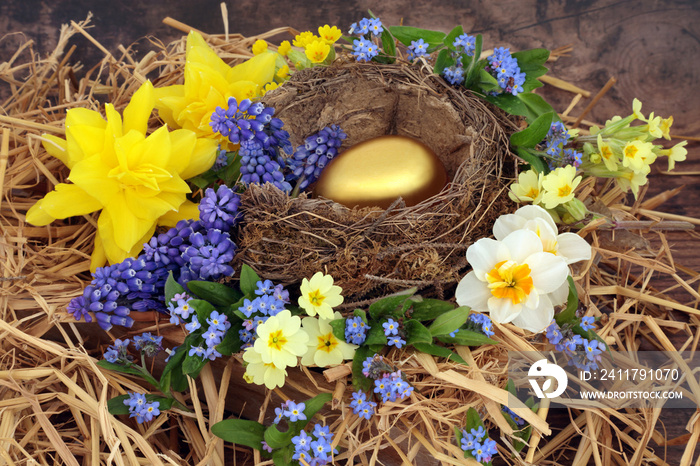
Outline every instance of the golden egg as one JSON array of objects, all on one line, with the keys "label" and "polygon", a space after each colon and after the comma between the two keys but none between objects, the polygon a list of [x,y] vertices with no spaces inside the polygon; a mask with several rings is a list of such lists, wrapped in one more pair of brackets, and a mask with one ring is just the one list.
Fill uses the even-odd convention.
[{"label": "golden egg", "polygon": [[412,206],[439,193],[447,182],[447,175],[443,164],[429,148],[417,140],[403,136],[388,135],[368,140],[351,147],[333,159],[323,171],[314,190],[315,194],[332,200],[351,208],[355,206],[363,207],[374,206],[386,209],[399,197],[403,198],[407,206]]}]

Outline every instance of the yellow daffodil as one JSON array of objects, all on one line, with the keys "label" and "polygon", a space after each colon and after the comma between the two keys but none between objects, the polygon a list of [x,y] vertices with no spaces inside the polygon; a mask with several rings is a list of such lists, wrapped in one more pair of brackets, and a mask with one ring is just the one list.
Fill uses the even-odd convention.
[{"label": "yellow daffodil", "polygon": [[316,40],[306,45],[305,50],[305,54],[309,60],[313,63],[322,63],[326,58],[330,52],[331,48],[327,43],[323,41]]},{"label": "yellow daffodil", "polygon": [[318,28],[319,35],[321,39],[325,42],[330,45],[334,44],[342,35],[341,30],[335,26],[324,25],[324,26]]},{"label": "yellow daffodil", "polygon": [[321,318],[328,319],[333,319],[333,307],[340,305],[344,299],[342,295],[342,288],[333,284],[335,280],[329,275],[325,275],[321,272],[318,272],[312,276],[311,280],[304,278],[300,288],[301,295],[298,300],[299,306],[306,311],[309,316],[315,316],[317,313]]},{"label": "yellow daffodil", "polygon": [[559,167],[545,176],[542,182],[542,186],[544,189],[544,193],[542,197],[542,202],[546,209],[552,209],[573,199],[574,195],[574,191],[580,182],[582,178],[581,176],[576,177],[576,169],[572,164],[565,167]]},{"label": "yellow daffodil", "polygon": [[98,112],[82,108],[68,110],[66,118],[66,140],[45,134],[44,146],[48,153],[58,158],[71,169],[69,177],[71,184],[61,183],[27,212],[27,221],[35,225],[45,225],[56,219],[88,214],[101,209],[91,268],[102,266],[106,260],[115,263],[137,254],[152,235],[157,224],[174,224],[178,219],[197,217],[196,207],[184,197],[191,190],[184,180],[210,169],[216,157],[216,143],[212,140],[198,139],[192,131],[178,130],[171,132],[164,126],[147,135],[148,120],[154,107],[154,88],[148,80],[137,91],[124,111],[123,119],[110,103],[105,106],[106,122]]},{"label": "yellow daffodil", "polygon": [[268,318],[265,322],[258,325],[257,330],[257,337],[253,347],[255,351],[261,355],[262,362],[266,364],[272,364],[279,369],[283,369],[288,366],[297,366],[297,357],[303,356],[307,350],[308,335],[301,327],[301,318],[297,316],[292,316],[290,310],[283,310],[277,314]]},{"label": "yellow daffodil", "polygon": [[239,101],[260,96],[264,85],[272,81],[275,73],[275,65],[278,54],[270,51],[265,51],[241,64],[230,67],[209,47],[200,34],[191,31],[187,38],[185,67],[184,72],[184,84],[174,85],[156,89],[156,107],[161,118],[171,127],[189,129],[199,137],[207,137],[215,140],[225,148],[233,149],[227,138],[217,133],[213,133],[210,124],[212,114],[218,107],[227,108],[229,98],[234,97]]},{"label": "yellow daffodil", "polygon": [[[357,346],[349,344],[335,336],[329,320],[307,317],[302,320],[302,325],[304,329],[309,336],[308,348],[306,353],[302,358],[301,363],[308,366],[314,364],[319,367],[328,367],[342,364],[343,360],[352,359],[356,350]],[[336,311],[333,317],[336,319],[342,318],[342,315]]]},{"label": "yellow daffodil", "polygon": [[251,51],[252,50],[253,55],[258,55],[268,50],[268,45],[266,41],[259,39],[253,44]]},{"label": "yellow daffodil", "polygon": [[278,48],[278,53],[283,56],[286,56],[291,49],[291,45],[289,41],[283,41]]},{"label": "yellow daffodil", "polygon": [[516,202],[532,202],[534,205],[540,203],[542,195],[542,181],[543,175],[538,173],[533,170],[528,170],[528,171],[520,173],[518,177],[518,182],[511,185],[509,195],[512,200]]},{"label": "yellow daffodil", "polygon": [[558,289],[566,280],[568,269],[565,261],[562,257],[543,251],[542,243],[536,233],[530,230],[520,229],[509,234],[500,241],[487,238],[480,239],[467,249],[467,259],[473,270],[462,279],[456,288],[456,301],[461,306],[470,306],[474,311],[490,313],[491,320],[500,323],[511,323],[536,333],[542,331],[552,320],[554,313],[553,304],[548,295]]}]

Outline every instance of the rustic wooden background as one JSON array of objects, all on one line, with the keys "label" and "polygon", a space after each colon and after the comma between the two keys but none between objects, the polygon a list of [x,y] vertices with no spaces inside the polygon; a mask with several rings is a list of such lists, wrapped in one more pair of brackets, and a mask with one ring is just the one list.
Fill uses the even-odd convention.
[{"label": "rustic wooden background", "polygon": [[[373,2],[362,0],[325,1],[236,0],[227,2],[230,31],[250,36],[281,26],[291,26],[299,30],[314,30],[322,24],[337,25],[346,32],[349,24],[362,18],[369,8],[387,24],[402,24],[446,31],[461,23],[467,32],[484,34],[484,47],[510,46],[512,50],[540,47],[552,49],[567,45],[574,47],[571,54],[550,65],[550,75],[569,81],[595,94],[613,75],[618,81],[586,118],[600,123],[614,115],[630,113],[633,97],[642,100],[644,113],[675,117],[671,134],[700,138],[700,2],[693,0],[600,0],[447,0],[419,3],[400,0]],[[109,50],[116,53],[119,44],[129,45],[139,40],[137,47],[143,54],[150,49],[145,37],[151,35],[166,43],[180,36],[181,32],[162,24],[162,19],[169,16],[208,33],[224,32],[220,0],[173,0],[157,3],[140,0],[103,1],[85,0],[1,0],[0,5],[0,64],[12,56],[18,44],[28,38],[35,41],[35,51],[46,54],[54,49],[61,24],[85,19],[90,10],[94,16],[90,32]],[[689,145],[688,161],[677,166],[678,175],[663,174],[665,160],[653,169],[649,192],[653,194],[684,185],[682,193],[659,209],[700,219],[699,175],[700,171],[700,148],[696,141]],[[700,272],[699,236],[671,233],[669,239],[680,263]],[[72,40],[78,47],[73,59],[92,65],[102,58],[102,52],[81,37]],[[677,412],[664,415],[669,439],[682,435],[691,412]],[[567,107],[572,95],[547,86],[540,92],[561,112]],[[666,451],[668,464],[678,464],[682,449],[668,446]],[[576,116],[590,102],[584,98],[571,113]],[[663,457],[665,448],[659,446],[658,453]],[[563,423],[569,416],[561,412]]]}]

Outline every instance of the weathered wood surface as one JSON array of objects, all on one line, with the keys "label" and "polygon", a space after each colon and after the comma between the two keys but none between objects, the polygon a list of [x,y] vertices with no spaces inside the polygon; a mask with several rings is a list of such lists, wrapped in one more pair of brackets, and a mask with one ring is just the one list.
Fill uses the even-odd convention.
[{"label": "weathered wood surface", "polygon": [[[387,24],[402,24],[446,31],[461,23],[466,31],[483,33],[485,48],[508,46],[513,50],[537,47],[554,48],[566,45],[574,46],[572,52],[551,65],[550,75],[567,80],[595,94],[612,75],[618,82],[586,118],[600,123],[616,114],[630,112],[633,98],[642,99],[644,112],[675,118],[672,134],[700,137],[700,94],[697,90],[700,73],[700,2],[692,0],[593,1],[513,0],[496,1],[454,0],[421,3],[393,0],[379,2],[355,1],[281,1],[238,0],[228,3],[229,30],[249,36],[280,26],[292,26],[299,30],[308,30],[327,23],[347,29],[350,23],[364,17],[368,7]],[[203,31],[217,33],[224,32],[219,0],[173,0],[156,4],[139,0],[121,0],[117,2],[95,2],[88,0],[66,0],[56,3],[37,0],[3,0],[0,4],[0,63],[10,58],[24,38],[10,33],[23,32],[24,37],[34,39],[38,53],[47,53],[55,47],[61,23],[84,19],[90,10],[94,14],[92,34],[109,50],[116,54],[119,43],[128,46],[139,39],[137,47],[143,54],[150,48],[145,36],[152,35],[166,43],[180,36],[181,32],[163,25],[162,18],[170,16]],[[649,192],[654,194],[683,185],[684,191],[660,208],[671,213],[700,218],[699,175],[666,175],[659,172],[665,168],[660,164],[652,173]],[[669,240],[680,262],[694,270],[700,270],[700,250],[697,237],[670,233]],[[73,41],[78,47],[73,57],[91,66],[102,57],[102,52],[80,36]],[[689,413],[665,415],[668,439],[682,435]],[[547,86],[540,91],[560,111],[566,109],[572,95]],[[697,143],[690,143],[688,161],[677,166],[678,171],[699,173],[700,169],[700,149]],[[678,464],[682,449],[669,446],[666,459],[669,464]],[[571,113],[577,116],[590,100],[584,98]],[[568,416],[562,412],[562,422],[567,423]],[[658,452],[663,456],[664,446]]]}]

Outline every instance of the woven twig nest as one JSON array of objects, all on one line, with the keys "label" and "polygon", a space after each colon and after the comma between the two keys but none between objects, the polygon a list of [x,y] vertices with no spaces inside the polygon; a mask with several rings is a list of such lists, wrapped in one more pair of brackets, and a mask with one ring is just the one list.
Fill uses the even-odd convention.
[{"label": "woven twig nest", "polygon": [[348,208],[329,200],[302,196],[292,199],[272,186],[252,186],[243,194],[242,205],[246,224],[240,234],[238,260],[251,265],[262,277],[285,283],[292,283],[319,270],[331,274],[351,300],[359,300],[408,287],[433,287],[437,295],[458,281],[466,264],[464,251],[474,240],[488,235],[496,217],[515,207],[507,197],[507,182],[513,173],[514,160],[508,153],[508,137],[518,127],[507,115],[462,88],[452,87],[435,75],[426,63],[383,65],[341,62],[329,67],[314,68],[295,73],[289,82],[266,95],[264,103],[275,108],[296,145],[326,126],[337,123],[347,134],[343,149],[371,138],[391,134],[413,137],[427,145],[444,163],[450,181],[440,194],[409,208],[399,201],[386,210],[375,208]]}]

